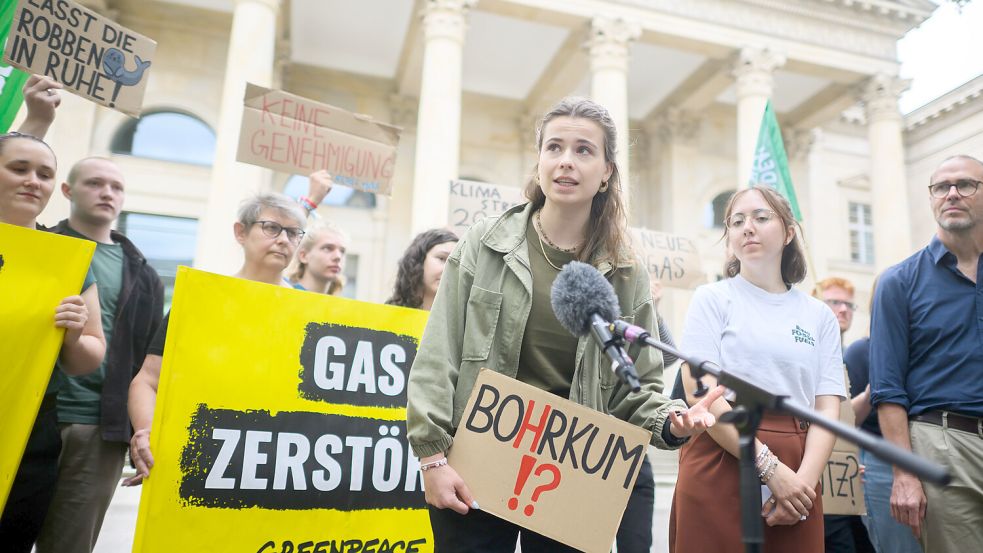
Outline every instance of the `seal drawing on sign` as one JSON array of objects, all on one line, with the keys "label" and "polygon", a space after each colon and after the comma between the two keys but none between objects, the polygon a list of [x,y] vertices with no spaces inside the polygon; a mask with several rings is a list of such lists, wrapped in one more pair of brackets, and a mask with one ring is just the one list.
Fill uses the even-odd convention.
[{"label": "seal drawing on sign", "polygon": [[124,86],[134,86],[142,80],[145,70],[150,67],[152,62],[148,61],[143,61],[139,56],[135,56],[136,65],[136,69],[132,71],[126,69],[126,59],[124,53],[115,48],[111,48],[105,51],[103,59],[103,67],[105,75],[110,79]]}]

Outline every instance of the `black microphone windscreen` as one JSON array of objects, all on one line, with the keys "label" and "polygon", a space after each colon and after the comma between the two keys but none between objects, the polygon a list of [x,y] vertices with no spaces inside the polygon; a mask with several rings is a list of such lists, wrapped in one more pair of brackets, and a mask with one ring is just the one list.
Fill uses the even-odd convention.
[{"label": "black microphone windscreen", "polygon": [[612,286],[596,268],[583,262],[573,261],[564,266],[554,281],[551,291],[551,304],[557,319],[564,328],[574,335],[583,336],[590,332],[592,315],[597,314],[609,322],[620,318],[620,309],[618,299]]}]

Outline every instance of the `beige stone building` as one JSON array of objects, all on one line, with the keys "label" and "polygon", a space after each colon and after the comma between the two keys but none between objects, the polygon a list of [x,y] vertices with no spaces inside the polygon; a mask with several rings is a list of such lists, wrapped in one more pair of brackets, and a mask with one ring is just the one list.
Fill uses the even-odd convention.
[{"label": "beige stone building", "polygon": [[[230,229],[237,200],[256,190],[305,191],[307,180],[234,162],[245,82],[275,87],[403,126],[392,197],[375,197],[338,187],[319,212],[351,234],[348,295],[367,301],[383,301],[392,285],[396,260],[415,232],[447,224],[448,181],[461,178],[520,187],[535,163],[535,119],[565,94],[589,95],[608,107],[620,128],[619,162],[628,179],[632,224],[681,234],[696,240],[711,278],[723,263],[719,212],[729,193],[748,178],[762,110],[770,98],[784,131],[815,276],[843,275],[858,284],[858,302],[865,305],[874,274],[926,244],[934,229],[925,188],[934,165],[952,153],[983,154],[983,75],[903,117],[897,99],[907,86],[898,76],[896,41],[931,15],[936,4],[924,0],[91,0],[86,3],[159,42],[141,117],[138,121],[67,94],[49,138],[66,172],[71,162],[87,155],[110,156],[122,167],[130,183],[122,226],[166,274],[180,263],[229,272],[237,265]],[[673,329],[680,331],[690,291],[669,289],[662,308]],[[673,456],[660,465],[659,507],[668,505]],[[67,202],[57,197],[41,219],[49,224],[67,215]],[[867,310],[859,311],[848,340],[866,333]]]}]

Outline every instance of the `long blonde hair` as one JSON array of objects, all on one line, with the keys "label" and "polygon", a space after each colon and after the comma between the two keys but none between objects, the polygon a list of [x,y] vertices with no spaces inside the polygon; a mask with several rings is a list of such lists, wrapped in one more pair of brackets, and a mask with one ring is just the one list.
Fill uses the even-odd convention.
[{"label": "long blonde hair", "polygon": [[[333,234],[342,238],[346,238],[345,234],[339,229],[329,223],[319,221],[311,224],[308,228],[292,260],[285,273],[290,281],[295,282],[299,282],[303,277],[307,268],[306,263],[300,262],[300,252],[309,253],[318,241],[328,234]],[[327,290],[313,290],[319,293],[327,293]]]}]

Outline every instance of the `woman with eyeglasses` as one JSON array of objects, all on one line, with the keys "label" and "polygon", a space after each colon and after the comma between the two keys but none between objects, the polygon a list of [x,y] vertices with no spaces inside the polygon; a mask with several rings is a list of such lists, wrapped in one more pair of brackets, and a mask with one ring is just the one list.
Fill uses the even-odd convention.
[{"label": "woman with eyeglasses", "polygon": [[[724,223],[729,256],[725,266],[726,279],[698,288],[690,304],[679,349],[692,356],[705,359],[773,393],[791,397],[797,403],[815,408],[821,415],[835,419],[845,390],[839,328],[833,312],[822,302],[792,287],[806,276],[806,262],[789,202],[768,186],[755,186],[735,193],[726,207]],[[778,412],[766,412],[757,435],[755,465],[762,488],[763,505],[758,506],[764,527],[764,552],[821,553],[824,547],[822,505],[817,486],[832,450],[835,436],[820,428]],[[675,553],[742,552],[737,431],[733,425],[716,425],[681,448],[678,477],[670,517],[670,551]],[[697,384],[685,364],[681,369],[688,401],[696,401]],[[715,400],[709,410],[718,418],[733,408],[731,394]],[[716,388],[713,377],[703,376],[705,385]]]},{"label": "woman with eyeglasses", "polygon": [[[12,483],[0,522],[0,542],[4,551],[29,553],[37,537],[55,490],[59,456],[62,444],[57,424],[56,402],[57,382],[53,377],[45,392],[17,472]],[[13,132],[0,135],[0,223],[39,230],[37,219],[48,203],[55,186],[56,158],[49,146],[34,136]],[[97,369],[103,358],[105,350],[97,288],[90,271],[79,294],[64,298],[51,313],[53,326],[65,330],[57,365],[65,374],[84,375]],[[16,339],[10,336],[2,336],[1,340]]]},{"label": "woman with eyeglasses", "polygon": [[[233,276],[240,278],[282,287],[292,287],[284,278],[284,273],[305,233],[306,215],[300,205],[284,195],[269,192],[245,201],[241,206],[233,230],[236,239],[242,247],[244,256],[243,266]],[[128,398],[128,410],[134,431],[130,444],[130,455],[137,471],[136,475],[124,481],[126,486],[139,485],[153,467],[153,457],[149,447],[149,439],[169,318],[169,313],[149,348],[144,364],[131,383]]]}]

